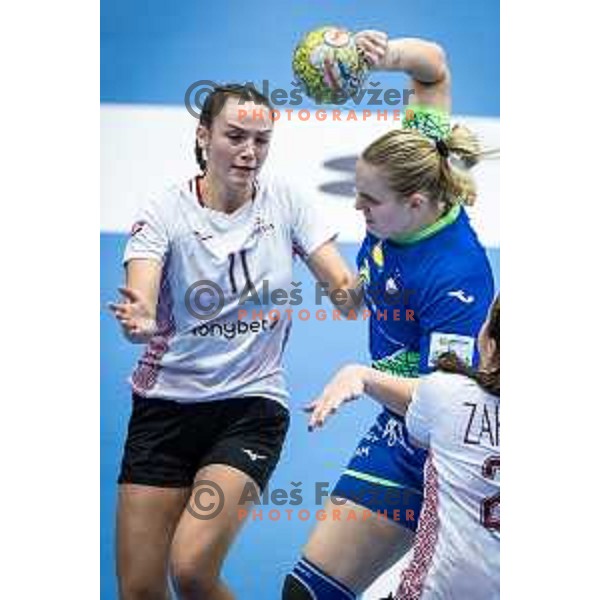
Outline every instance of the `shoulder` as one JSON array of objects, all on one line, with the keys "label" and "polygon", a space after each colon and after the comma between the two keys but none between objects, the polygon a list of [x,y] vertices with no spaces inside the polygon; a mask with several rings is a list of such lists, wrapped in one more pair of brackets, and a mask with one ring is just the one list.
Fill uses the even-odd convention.
[{"label": "shoulder", "polygon": [[482,300],[486,311],[493,294],[494,284],[491,266],[485,250],[475,238],[463,244],[459,243],[446,245],[440,244],[434,253],[429,254],[415,275],[424,298],[436,303],[443,299],[455,297],[464,303],[464,307],[472,307],[472,302],[476,300]]},{"label": "shoulder", "polygon": [[441,261],[434,267],[423,271],[420,275],[420,286],[424,293],[424,296],[434,302],[444,301],[449,302],[452,298],[459,301],[459,305],[472,308],[475,301],[483,301],[486,309],[491,301],[494,287],[493,276],[490,265],[485,257],[466,260],[463,256],[455,260],[449,259]]},{"label": "shoulder", "polygon": [[303,192],[305,186],[301,185],[294,179],[284,178],[271,172],[259,175],[257,181],[261,206],[277,220],[289,226],[295,235],[302,239],[305,246],[312,246],[327,239],[335,237],[339,231],[334,227],[331,214],[323,207],[319,201]]},{"label": "shoulder", "polygon": [[287,179],[274,173],[269,171],[265,172],[261,171],[256,179],[257,191],[257,199],[263,209],[272,214],[278,215],[285,220],[289,220],[293,212],[295,201],[295,197],[293,189]]},{"label": "shoulder", "polygon": [[256,180],[257,187],[260,194],[275,202],[284,200],[292,193],[292,189],[287,179],[270,171],[261,171]]},{"label": "shoulder", "polygon": [[464,383],[461,376],[437,371],[429,375],[421,377],[409,405],[406,416],[406,422],[409,433],[416,441],[425,446],[430,446],[432,436],[441,422],[453,411],[453,405],[460,394],[459,390]]},{"label": "shoulder", "polygon": [[474,394],[480,394],[481,390],[475,381],[464,375],[444,372],[439,370],[421,378],[413,396],[413,401],[411,405],[413,412],[423,415],[427,415],[430,420],[434,421],[446,414],[453,413],[456,406],[462,405],[465,398],[470,397]]},{"label": "shoulder", "polygon": [[428,267],[438,275],[445,273],[449,276],[459,276],[475,272],[489,271],[489,262],[485,251],[469,221],[465,209],[463,208],[454,228],[452,236],[441,236],[436,246],[435,258]]},{"label": "shoulder", "polygon": [[484,405],[495,406],[499,405],[499,398],[491,394],[481,387],[474,379],[462,374],[450,373],[439,370],[423,378],[417,389],[421,393],[421,397],[429,408],[429,412],[439,421],[457,418],[463,418],[466,406]]},{"label": "shoulder", "polygon": [[491,274],[491,269],[485,248],[478,238],[477,234],[471,224],[465,208],[463,206],[458,220],[455,238],[455,243],[450,248],[452,251],[446,253],[446,258],[453,267],[449,270],[462,274],[473,272]]},{"label": "shoulder", "polygon": [[447,399],[455,395],[459,395],[464,392],[470,389],[475,389],[479,387],[475,381],[465,375],[437,370],[421,378],[418,388],[418,391],[423,395],[434,398],[443,397]]},{"label": "shoulder", "polygon": [[169,221],[175,211],[185,197],[193,193],[191,190],[189,181],[185,181],[165,186],[153,194],[146,198],[142,205],[142,209],[165,221]]}]

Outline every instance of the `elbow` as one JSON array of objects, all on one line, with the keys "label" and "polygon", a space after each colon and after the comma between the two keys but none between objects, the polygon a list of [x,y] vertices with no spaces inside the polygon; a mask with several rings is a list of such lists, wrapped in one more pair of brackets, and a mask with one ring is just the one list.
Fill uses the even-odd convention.
[{"label": "elbow", "polygon": [[430,61],[436,73],[436,80],[439,82],[449,78],[449,68],[446,53],[442,46],[432,41],[429,46]]},{"label": "elbow", "polygon": [[337,288],[347,291],[352,288],[356,286],[356,278],[349,270],[341,279]]},{"label": "elbow", "polygon": [[446,59],[446,55],[445,51],[441,45],[435,42],[429,42],[430,51],[432,56],[438,64],[442,65],[446,65],[447,61]]}]

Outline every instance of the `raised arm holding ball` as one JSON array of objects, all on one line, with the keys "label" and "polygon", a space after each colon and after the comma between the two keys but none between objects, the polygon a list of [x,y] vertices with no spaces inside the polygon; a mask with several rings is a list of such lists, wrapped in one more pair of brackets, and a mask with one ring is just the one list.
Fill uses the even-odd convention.
[{"label": "raised arm holding ball", "polygon": [[[362,153],[356,165],[356,208],[364,214],[367,233],[356,259],[364,286],[365,302],[370,311],[370,353],[374,369],[407,378],[407,384],[433,369],[440,354],[453,350],[467,366],[475,366],[479,358],[475,341],[493,297],[493,278],[486,254],[470,224],[463,205],[472,205],[476,197],[475,183],[469,170],[484,155],[472,133],[462,126],[450,126],[450,72],[441,46],[417,38],[388,39],[386,33],[364,30],[353,37],[361,55],[371,69],[404,72],[410,76],[414,104],[401,129],[392,130],[373,142]],[[427,453],[409,441],[403,416],[385,407],[362,439],[326,504],[326,518],[318,522],[303,550],[303,556],[284,581],[283,600],[322,600],[355,599],[411,548],[423,501],[423,471]],[[371,510],[371,518],[355,518]],[[402,319],[394,318],[398,308]]]}]

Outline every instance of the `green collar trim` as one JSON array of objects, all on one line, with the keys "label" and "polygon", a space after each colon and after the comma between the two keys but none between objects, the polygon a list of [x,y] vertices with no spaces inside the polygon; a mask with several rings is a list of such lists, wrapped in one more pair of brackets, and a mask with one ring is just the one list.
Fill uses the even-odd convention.
[{"label": "green collar trim", "polygon": [[450,211],[433,223],[415,232],[405,235],[391,236],[390,240],[398,244],[412,244],[433,236],[443,229],[456,221],[461,211],[461,205],[457,203]]}]

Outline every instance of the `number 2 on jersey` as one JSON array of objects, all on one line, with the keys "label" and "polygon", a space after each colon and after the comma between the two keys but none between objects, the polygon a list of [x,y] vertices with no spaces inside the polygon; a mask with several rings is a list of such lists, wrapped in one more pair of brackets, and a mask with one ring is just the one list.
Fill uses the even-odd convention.
[{"label": "number 2 on jersey", "polygon": [[[494,531],[500,531],[500,494],[498,493],[483,500],[481,504],[481,523],[487,529]],[[492,455],[485,460],[482,466],[482,475],[487,479],[494,480],[500,469],[500,455]]]}]

